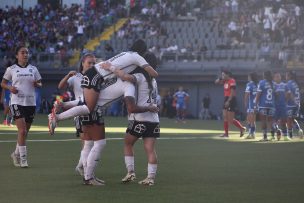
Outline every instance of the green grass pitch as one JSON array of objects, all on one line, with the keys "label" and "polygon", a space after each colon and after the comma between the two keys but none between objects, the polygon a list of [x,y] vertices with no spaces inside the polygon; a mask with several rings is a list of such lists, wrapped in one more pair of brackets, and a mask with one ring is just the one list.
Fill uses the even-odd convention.
[{"label": "green grass pitch", "polygon": [[[80,141],[75,137],[71,120],[61,123],[54,137],[48,136],[46,115],[37,115],[28,139],[28,153],[30,168],[24,169],[14,167],[9,155],[15,147],[16,129],[0,126],[0,203],[108,203],[155,202],[176,203],[201,202],[210,203],[214,202],[235,203],[240,202],[269,203],[304,202],[304,149],[304,141],[297,139],[291,142],[281,142],[262,143],[257,140],[261,135],[254,141],[247,141],[240,138],[235,128],[230,139],[221,140],[217,137],[222,131],[222,121],[206,121],[190,120],[185,124],[176,124],[173,120],[161,119],[161,139],[157,143],[159,166],[155,185],[151,187],[144,187],[135,183],[123,184],[119,181],[126,173],[123,156],[123,140],[114,138],[123,138],[127,122],[125,118],[106,118],[107,134],[108,142],[103,154],[101,164],[97,166],[96,176],[106,180],[106,186],[96,187],[82,185],[81,177],[74,172],[80,151]],[[142,141],[139,140],[135,148],[135,157],[137,180],[143,179],[146,175],[146,159],[143,149]]]}]

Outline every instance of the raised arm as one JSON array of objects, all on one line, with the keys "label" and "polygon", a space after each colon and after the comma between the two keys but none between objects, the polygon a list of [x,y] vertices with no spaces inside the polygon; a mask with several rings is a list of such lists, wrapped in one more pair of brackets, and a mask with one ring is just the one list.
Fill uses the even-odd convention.
[{"label": "raised arm", "polygon": [[76,71],[71,71],[59,82],[58,86],[59,87],[57,88],[62,90],[67,88],[68,86],[68,79],[76,74]]}]

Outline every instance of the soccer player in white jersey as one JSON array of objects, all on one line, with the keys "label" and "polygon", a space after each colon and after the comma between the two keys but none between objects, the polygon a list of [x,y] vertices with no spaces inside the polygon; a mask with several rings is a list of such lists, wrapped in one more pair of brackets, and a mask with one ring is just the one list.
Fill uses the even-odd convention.
[{"label": "soccer player in white jersey", "polygon": [[[104,93],[101,97],[101,102],[105,101],[105,97],[109,97],[109,102],[112,101],[112,98],[117,98],[122,96],[120,89],[119,83],[116,83],[117,80],[115,75],[111,71],[114,71],[116,69],[122,69],[126,74],[132,71],[138,66],[142,68],[148,72],[153,78],[159,75],[146,61],[142,56],[147,50],[147,46],[143,40],[137,40],[131,47],[129,52],[123,52],[117,55],[106,61],[97,64],[92,68],[87,71],[84,77],[83,81],[85,104],[74,107],[58,115],[54,111],[49,117],[49,126],[50,134],[54,134],[55,129],[58,121],[64,120],[78,116],[83,115],[87,115],[94,111],[96,104],[97,104],[102,84],[106,87],[114,84],[119,88],[113,88],[113,91],[108,94]],[[102,68],[103,64],[107,63],[111,63],[112,67],[110,72]]]},{"label": "soccer player in white jersey", "polygon": [[[149,186],[154,185],[154,182],[157,170],[157,157],[155,149],[156,138],[160,136],[160,130],[158,113],[154,112],[144,112],[142,113],[136,113],[130,114],[128,118],[129,124],[126,132],[124,150],[125,159],[125,163],[128,173],[122,180],[123,184],[124,183],[130,182],[136,179],[135,171],[134,156],[134,152],[133,147],[135,143],[138,139],[142,137],[144,143],[144,147],[148,160],[148,165],[147,169],[148,173],[146,178],[138,183],[140,184]],[[140,68],[137,68],[129,74],[124,73],[121,69],[115,69],[114,73],[123,80],[129,81],[137,85],[137,95],[136,93],[137,101],[137,105],[146,107],[153,106],[157,107],[157,97],[158,93],[157,88],[157,83],[155,79],[150,77],[150,76],[147,72]],[[149,63],[152,67],[156,67],[157,63],[157,60],[154,54],[150,53],[146,53],[144,57]]]},{"label": "soccer player in white jersey", "polygon": [[[50,134],[53,134],[53,128],[56,124],[57,120],[64,120],[79,115],[83,115],[82,120],[85,143],[81,154],[84,168],[84,184],[89,185],[104,185],[104,182],[94,177],[94,171],[99,160],[102,151],[106,144],[103,121],[102,116],[103,112],[101,107],[114,100],[124,95],[129,113],[136,112],[155,111],[155,108],[147,107],[142,108],[129,104],[128,100],[134,100],[133,96],[135,89],[131,83],[122,81],[121,79],[117,79],[115,75],[95,65],[95,67],[90,69],[86,72],[81,86],[84,88],[84,95],[85,105],[76,106],[58,115],[53,112],[49,117]],[[137,48],[137,52],[124,52],[110,59],[113,63],[120,64],[120,68],[130,71],[138,66],[140,66],[148,71],[152,75],[157,75],[157,73],[138,53],[143,54],[146,49],[145,43],[141,40],[136,42],[130,50],[135,51]],[[142,48],[142,41],[144,44],[144,48]],[[111,70],[117,68],[112,66]]]},{"label": "soccer player in white jersey", "polygon": [[[10,106],[11,112],[15,120],[18,131],[18,136],[17,143],[15,151],[10,155],[13,160],[13,164],[17,167],[25,168],[28,167],[27,154],[26,139],[30,128],[34,118],[36,105],[35,90],[36,87],[42,87],[41,76],[38,71],[36,67],[28,63],[29,57],[29,51],[27,47],[23,46],[18,46],[15,53],[16,59],[16,63],[9,67],[7,69],[4,75],[0,86],[4,89],[8,89],[12,93],[11,97]],[[8,81],[12,81],[12,85],[8,85]]]},{"label": "soccer player in white jersey", "polygon": [[[80,62],[79,66],[79,70],[78,72],[74,71],[70,71],[60,82],[58,85],[58,89],[64,90],[70,87],[73,91],[75,96],[75,100],[71,102],[67,102],[61,103],[61,108],[66,108],[68,109],[71,104],[75,103],[80,104],[84,101],[83,98],[83,89],[81,86],[81,82],[83,78],[83,74],[90,68],[95,64],[96,60],[95,56],[91,53],[87,53],[82,56]],[[74,118],[76,130],[76,135],[82,139],[83,139],[83,133],[81,127],[81,121],[79,116],[74,117]],[[82,177],[84,175],[83,168],[83,164],[80,155],[80,159],[75,169]]]}]

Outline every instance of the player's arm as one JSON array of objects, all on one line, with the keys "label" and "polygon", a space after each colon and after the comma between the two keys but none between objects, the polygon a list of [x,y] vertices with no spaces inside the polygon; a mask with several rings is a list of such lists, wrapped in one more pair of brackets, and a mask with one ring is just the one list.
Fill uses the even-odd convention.
[{"label": "player's arm", "polygon": [[68,79],[75,75],[76,73],[76,71],[70,71],[59,83],[58,85],[58,89],[61,89],[62,90],[67,88],[68,86]]},{"label": "player's arm", "polygon": [[152,77],[157,77],[158,76],[158,72],[153,69],[150,65],[146,66],[145,65],[144,70]]},{"label": "player's arm", "polygon": [[134,113],[138,113],[149,112],[147,111],[151,112],[156,113],[159,111],[159,108],[155,106],[152,105],[144,107],[145,106],[138,106],[136,105],[134,97],[128,96],[124,98],[125,103],[129,114]]},{"label": "player's arm", "polygon": [[34,82],[34,87],[41,88],[42,87],[42,83],[41,80],[38,80]]},{"label": "player's arm", "polygon": [[17,88],[11,85],[8,85],[8,80],[7,80],[3,78],[1,83],[1,87],[4,89],[6,89],[10,91],[11,93],[15,94],[19,93],[18,92]]},{"label": "player's arm", "polygon": [[261,95],[261,92],[259,91],[257,92],[254,102],[255,100],[255,107],[259,104]]},{"label": "player's arm", "polygon": [[2,89],[1,94],[0,103],[2,104],[4,102],[5,90],[6,89]]},{"label": "player's arm", "polygon": [[221,78],[217,78],[215,81],[215,84],[223,84],[224,82],[225,81]]}]

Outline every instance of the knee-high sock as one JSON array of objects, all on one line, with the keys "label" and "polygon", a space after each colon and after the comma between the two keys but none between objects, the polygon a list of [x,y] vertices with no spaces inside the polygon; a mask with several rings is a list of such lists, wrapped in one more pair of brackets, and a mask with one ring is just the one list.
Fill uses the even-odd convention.
[{"label": "knee-high sock", "polygon": [[242,125],[238,120],[234,119],[233,120],[233,124],[238,128],[241,130],[243,127]]},{"label": "knee-high sock", "polygon": [[90,152],[93,146],[94,142],[90,140],[85,140],[84,143],[83,149],[81,151],[81,159],[84,170],[84,174],[87,168],[87,159]]},{"label": "knee-high sock", "polygon": [[125,156],[125,164],[128,172],[131,173],[129,172],[134,172],[135,171],[134,166],[135,165],[134,162],[134,156]]},{"label": "knee-high sock", "polygon": [[93,178],[94,176],[94,172],[98,162],[99,162],[100,156],[101,158],[101,153],[104,148],[106,144],[106,140],[105,139],[101,139],[103,140],[94,141],[94,143],[93,147],[90,152],[87,159],[87,166],[85,172],[85,179],[88,180]]},{"label": "knee-high sock", "polygon": [[62,103],[62,107],[65,109],[69,109],[78,105],[79,104],[79,100],[74,100],[72,101],[64,102]]},{"label": "knee-high sock", "polygon": [[58,121],[63,120],[69,119],[77,116],[81,116],[90,114],[90,112],[87,106],[85,105],[79,105],[81,106],[76,106],[70,109],[59,114],[57,114],[57,119]]},{"label": "knee-high sock", "polygon": [[226,135],[228,135],[229,125],[228,121],[224,121],[224,131]]}]

